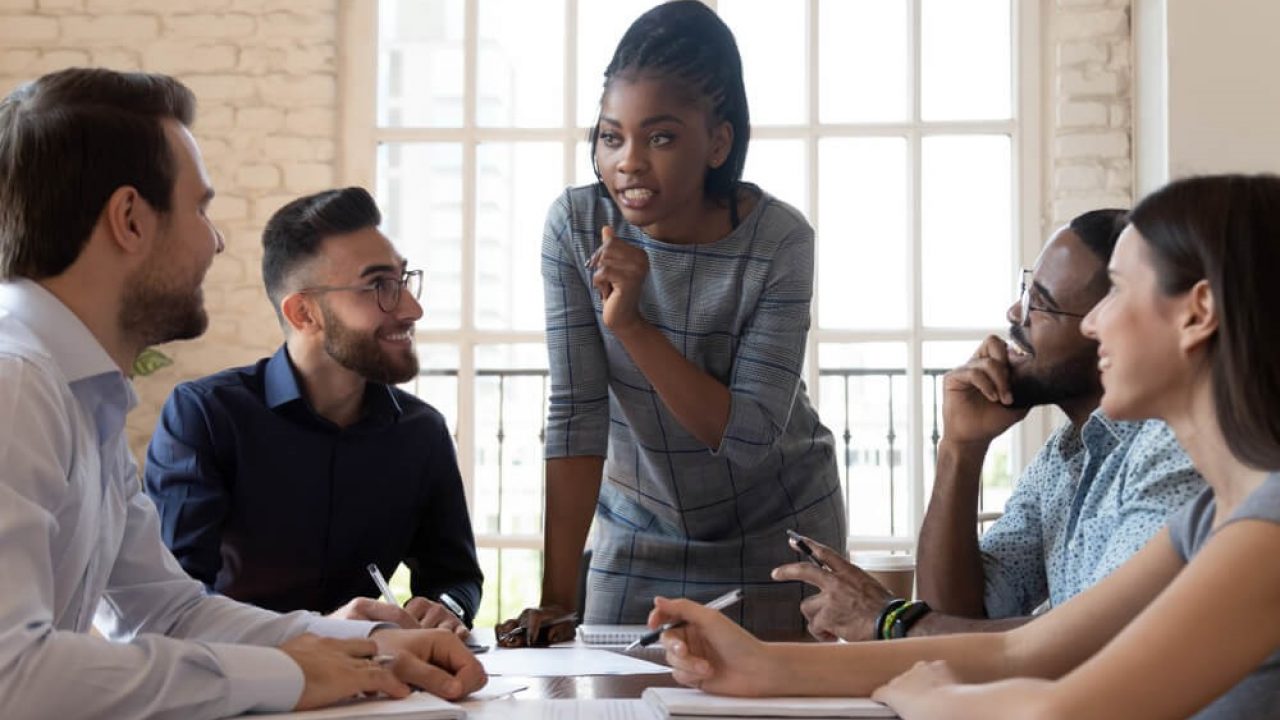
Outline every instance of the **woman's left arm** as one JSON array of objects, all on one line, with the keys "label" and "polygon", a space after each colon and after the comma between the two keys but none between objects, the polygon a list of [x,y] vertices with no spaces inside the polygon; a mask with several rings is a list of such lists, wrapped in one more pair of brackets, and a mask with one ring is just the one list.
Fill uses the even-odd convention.
[{"label": "woman's left arm", "polygon": [[1156,718],[1189,716],[1230,690],[1280,648],[1280,625],[1272,616],[1280,601],[1280,525],[1258,520],[1240,520],[1223,526],[1164,591],[1102,650],[1055,683],[1039,680],[1020,680],[982,685],[960,685],[947,681],[946,670],[933,666],[918,667],[878,691],[880,698],[897,708],[904,718],[1103,717]]}]

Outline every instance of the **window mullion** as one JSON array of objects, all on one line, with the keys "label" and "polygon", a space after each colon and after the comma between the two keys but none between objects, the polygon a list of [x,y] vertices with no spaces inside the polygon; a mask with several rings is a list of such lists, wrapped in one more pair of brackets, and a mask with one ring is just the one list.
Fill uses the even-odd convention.
[{"label": "window mullion", "polygon": [[464,5],[464,67],[462,161],[462,237],[460,278],[461,296],[460,341],[458,348],[458,446],[459,464],[470,514],[475,517],[476,476],[475,469],[476,404],[477,392],[475,385],[475,258],[477,190],[477,149],[476,136],[478,64],[478,3],[467,1]]}]

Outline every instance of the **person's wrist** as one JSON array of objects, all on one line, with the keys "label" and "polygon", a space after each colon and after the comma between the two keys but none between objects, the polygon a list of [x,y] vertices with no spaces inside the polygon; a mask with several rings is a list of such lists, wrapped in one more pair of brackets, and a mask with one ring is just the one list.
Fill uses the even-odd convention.
[{"label": "person's wrist", "polygon": [[610,327],[610,331],[624,344],[637,338],[643,334],[648,324],[638,311],[634,315],[626,318]]},{"label": "person's wrist", "polygon": [[958,437],[954,434],[949,435],[944,432],[938,443],[938,455],[950,454],[959,458],[969,458],[973,457],[984,458],[995,438],[982,436],[978,437]]}]

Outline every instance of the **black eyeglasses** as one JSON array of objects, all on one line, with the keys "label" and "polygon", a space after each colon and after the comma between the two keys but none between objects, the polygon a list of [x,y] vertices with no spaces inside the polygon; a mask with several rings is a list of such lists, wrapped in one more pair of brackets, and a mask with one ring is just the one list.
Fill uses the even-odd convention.
[{"label": "black eyeglasses", "polygon": [[1039,312],[1048,314],[1083,319],[1087,314],[1077,313],[1054,309],[1038,304],[1034,304],[1030,294],[1030,290],[1033,284],[1032,279],[1032,270],[1023,268],[1020,273],[1020,318],[1023,323],[1027,322],[1031,311]]},{"label": "black eyeglasses", "polygon": [[385,276],[378,277],[366,285],[338,286],[318,286],[297,291],[303,293],[320,293],[336,291],[373,292],[379,309],[386,313],[393,312],[399,305],[402,292],[407,290],[416,301],[420,297],[423,283],[423,270],[412,270],[404,272],[398,280]]}]

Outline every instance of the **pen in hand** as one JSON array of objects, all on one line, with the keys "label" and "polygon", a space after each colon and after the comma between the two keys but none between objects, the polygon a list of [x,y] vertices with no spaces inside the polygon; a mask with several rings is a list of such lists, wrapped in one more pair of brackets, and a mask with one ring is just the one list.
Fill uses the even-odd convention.
[{"label": "pen in hand", "polygon": [[[639,647],[646,647],[656,642],[663,632],[680,627],[687,623],[683,620],[678,620],[665,623],[639,637],[625,648],[623,652],[633,650]],[[720,611],[731,606],[741,600],[743,594],[741,589],[735,589],[706,603],[705,607]]]},{"label": "pen in hand", "polygon": [[832,568],[817,557],[808,543],[806,538],[793,530],[787,528],[786,532],[791,542],[796,549],[803,554],[807,560],[817,567],[828,572],[832,572]]},{"label": "pen in hand", "polygon": [[[551,619],[541,624],[540,629],[547,629],[553,626],[568,623],[577,622],[578,616],[576,612],[573,612]],[[521,625],[508,632],[502,634],[497,637],[498,642],[507,642],[527,632],[527,626]],[[533,646],[531,641],[528,645]]]},{"label": "pen in hand", "polygon": [[376,586],[377,586],[386,602],[400,608],[400,605],[396,599],[385,579],[375,563],[368,563],[367,569]]}]

